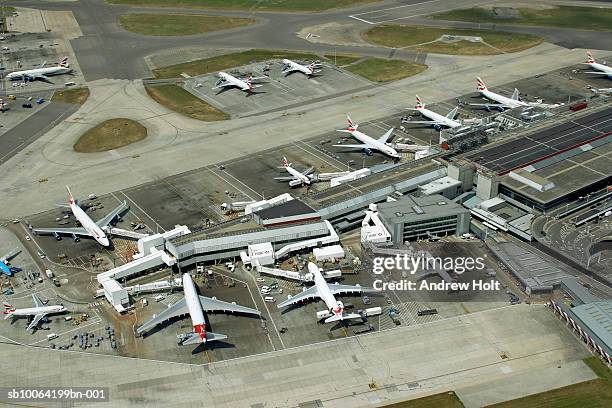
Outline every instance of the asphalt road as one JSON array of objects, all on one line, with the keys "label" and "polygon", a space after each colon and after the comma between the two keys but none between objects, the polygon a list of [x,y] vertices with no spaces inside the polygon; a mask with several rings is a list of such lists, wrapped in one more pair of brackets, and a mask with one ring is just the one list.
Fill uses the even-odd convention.
[{"label": "asphalt road", "polygon": [[[441,0],[429,2],[418,0],[391,1],[354,8],[329,11],[322,13],[215,12],[167,8],[161,9],[109,5],[103,0],[81,0],[77,2],[61,2],[20,1],[13,4],[17,6],[54,10],[72,10],[84,35],[71,42],[86,80],[90,81],[103,78],[136,79],[151,76],[143,57],[165,50],[190,47],[231,48],[256,48],[279,49],[313,52],[357,53],[362,55],[412,60],[416,54],[405,50],[393,50],[383,47],[364,47],[336,46],[309,42],[296,36],[295,32],[305,27],[331,22],[353,23],[367,28],[372,26],[349,16],[385,9],[384,14],[391,20],[397,15],[402,18],[400,22],[424,22],[418,17],[442,9],[469,7],[476,3],[472,0]],[[259,20],[256,25],[202,35],[175,37],[159,37],[143,36],[125,31],[116,24],[117,16],[126,12],[144,12],[162,12],[201,13],[253,17]],[[519,32],[531,32],[545,37],[548,41],[571,48],[576,47],[599,49],[612,49],[612,33],[580,30],[534,27],[518,27],[482,25],[483,28],[493,28]],[[406,19],[406,8],[415,5],[419,10],[419,16]],[[469,23],[453,23],[454,26],[474,26]]]}]

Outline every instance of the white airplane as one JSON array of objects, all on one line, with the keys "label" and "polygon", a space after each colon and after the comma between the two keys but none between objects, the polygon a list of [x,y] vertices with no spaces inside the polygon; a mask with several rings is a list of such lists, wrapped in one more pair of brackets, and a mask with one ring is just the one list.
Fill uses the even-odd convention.
[{"label": "white airplane", "polygon": [[338,294],[357,293],[361,293],[365,291],[374,291],[374,289],[366,288],[358,286],[335,284],[330,284],[326,282],[319,268],[313,262],[308,262],[308,271],[312,274],[315,285],[297,295],[290,298],[280,303],[277,307],[281,308],[311,299],[319,298],[323,300],[332,316],[325,319],[325,323],[327,323],[341,320],[361,318],[361,315],[354,313],[346,313],[342,302],[335,299],[334,295]]},{"label": "white airplane", "polygon": [[120,216],[120,214],[129,208],[125,201],[97,222],[95,222],[86,214],[73,197],[68,186],[66,186],[69,195],[68,206],[63,205],[61,206],[69,207],[77,220],[81,225],[81,227],[69,228],[34,228],[33,232],[37,234],[53,234],[57,240],[61,239],[61,235],[71,235],[74,240],[78,242],[80,236],[86,236],[94,238],[100,244],[105,247],[109,247],[110,243],[105,231],[109,232],[111,223]]},{"label": "white airplane", "polygon": [[7,303],[4,303],[5,311],[4,310],[5,319],[18,317],[22,317],[35,316],[29,325],[28,324],[27,330],[31,330],[35,328],[43,317],[49,314],[61,313],[67,310],[63,305],[59,305],[45,306],[43,302],[39,299],[37,295],[32,294],[32,298],[36,307],[28,308],[18,309]]},{"label": "white airplane", "polygon": [[591,91],[596,94],[605,94],[612,95],[612,88],[590,88]]},{"label": "white airplane", "polygon": [[417,111],[422,115],[431,120],[425,121],[408,121],[404,123],[421,124],[425,124],[432,125],[439,132],[443,127],[454,128],[463,126],[461,122],[454,119],[457,115],[458,107],[456,107],[449,112],[446,116],[439,114],[426,108],[421,98],[416,94],[416,104],[414,109],[410,108],[409,110],[413,110]]},{"label": "white airplane", "polygon": [[597,63],[591,52],[587,50],[587,56],[588,58],[585,64],[598,71],[586,71],[582,73],[585,73],[603,75],[605,75],[612,80],[612,67],[599,63]]},{"label": "white airplane", "polygon": [[227,302],[221,301],[216,299],[198,295],[192,279],[190,275],[185,273],[182,278],[184,293],[184,298],[173,304],[159,314],[154,316],[137,329],[137,333],[141,334],[161,323],[175,317],[187,314],[191,317],[194,331],[185,335],[179,335],[182,345],[196,344],[225,339],[227,336],[206,331],[206,325],[204,317],[203,310],[210,312],[214,311],[231,312],[260,315],[259,311],[254,309]]},{"label": "white airplane", "polygon": [[505,109],[511,109],[519,107],[524,107],[538,105],[522,101],[519,98],[519,90],[515,88],[513,93],[510,98],[504,96],[488,90],[486,85],[480,77],[477,77],[477,91],[484,97],[496,103],[486,103],[482,104],[470,103],[471,106],[482,106],[488,111],[490,111],[492,107],[504,112]]},{"label": "white airplane", "polygon": [[265,78],[266,77],[253,77],[252,75],[245,79],[237,78],[227,73],[223,72],[218,73],[219,78],[212,89],[219,89],[229,87],[236,87],[243,91],[252,92],[254,88],[260,87],[263,85],[254,85],[252,81]]},{"label": "white airplane", "polygon": [[301,172],[293,168],[291,163],[289,163],[285,156],[283,159],[282,167],[291,175],[288,177],[275,177],[274,179],[278,181],[288,181],[291,187],[309,185],[313,182],[311,176],[314,170],[314,166],[309,168],[303,172]]},{"label": "white airplane", "polygon": [[334,145],[334,147],[338,147],[362,149],[365,154],[371,156],[374,149],[393,158],[399,159],[401,157],[395,149],[386,144],[393,132],[394,128],[389,129],[383,136],[378,139],[375,139],[357,130],[359,125],[353,123],[349,115],[347,115],[347,122],[348,124],[347,129],[342,129],[337,131],[351,134],[354,138],[363,143],[364,144],[352,144]]},{"label": "white airplane", "polygon": [[322,64],[318,64],[312,61],[309,65],[303,65],[295,62],[288,59],[283,59],[282,61],[283,65],[281,73],[287,75],[293,72],[300,72],[310,77],[310,76],[321,72],[320,68]]},{"label": "white airplane", "polygon": [[44,62],[37,68],[28,70],[18,71],[10,73],[5,77],[11,80],[33,81],[39,79],[50,82],[49,76],[64,74],[71,72],[72,70],[69,66],[68,57],[64,57],[58,64],[57,66],[44,68],[45,62]]}]

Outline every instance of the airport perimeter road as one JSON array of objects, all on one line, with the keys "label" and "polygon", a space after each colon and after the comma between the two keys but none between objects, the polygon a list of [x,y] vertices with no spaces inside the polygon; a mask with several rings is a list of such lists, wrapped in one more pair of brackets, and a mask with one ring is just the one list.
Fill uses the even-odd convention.
[{"label": "airport perimeter road", "polygon": [[[517,305],[370,334],[203,365],[181,364],[25,346],[16,344],[0,343],[0,359],[13,361],[10,374],[4,381],[6,387],[31,385],[73,387],[103,384],[108,387],[110,401],[113,406],[167,407],[197,405],[204,399],[211,407],[233,407],[273,406],[278,407],[315,406],[351,408],[376,406],[451,390],[455,391],[467,407],[483,406],[597,378],[583,361],[591,353],[545,305]],[[28,359],[14,359],[26,352]]]},{"label": "airport perimeter road", "polygon": [[[73,12],[84,36],[70,41],[82,71],[87,81],[105,78],[135,79],[148,77],[151,73],[145,63],[144,57],[166,50],[191,47],[222,48],[252,48],[283,49],[309,52],[358,54],[399,59],[415,60],[415,53],[405,50],[395,51],[385,47],[332,45],[323,42],[313,43],[300,38],[294,34],[303,28],[333,22],[356,25],[360,31],[373,25],[363,21],[371,18],[377,21],[412,22],[416,18],[438,11],[469,7],[492,2],[479,0],[428,0],[389,1],[360,7],[316,13],[228,12],[164,8],[160,9],[109,5],[103,0],[81,0],[77,2],[52,2],[26,1],[14,3],[19,7],[29,7],[53,10],[69,10]],[[200,13],[254,17],[259,20],[256,25],[202,35],[178,37],[162,37],[144,36],[125,31],[116,24],[118,15],[131,11],[136,12],[163,12]],[[573,48],[612,49],[612,33],[593,31],[531,27],[510,27],[510,31],[531,32],[543,36],[550,42]],[[357,19],[350,16],[361,16],[365,18]]]},{"label": "airport perimeter road", "polygon": [[[183,172],[218,163],[220,159],[229,160],[320,135],[338,128],[344,122],[347,111],[360,122],[399,114],[407,105],[408,94],[427,95],[428,101],[432,103],[472,92],[474,88],[473,79],[476,75],[494,78],[496,84],[509,82],[579,62],[584,54],[547,44],[523,52],[483,58],[460,58],[448,56],[428,56],[429,69],[419,75],[352,95],[346,95],[278,112],[221,122],[205,123],[187,118],[170,111],[152,101],[138,82],[103,80],[88,84],[92,95],[78,112],[30,145],[31,154],[22,152],[5,164],[0,176],[0,192],[3,197],[0,207],[8,217],[29,215],[49,208],[55,200],[61,201],[65,198],[64,185],[74,186],[75,191],[94,191],[99,195],[123,189]],[[114,117],[125,117],[140,121],[150,130],[147,139],[116,151],[92,154],[80,154],[73,151],[72,146],[82,133],[94,124]],[[47,183],[38,183],[41,178],[49,179]],[[497,66],[504,66],[505,70],[499,71]],[[20,163],[19,169],[10,163]]]}]

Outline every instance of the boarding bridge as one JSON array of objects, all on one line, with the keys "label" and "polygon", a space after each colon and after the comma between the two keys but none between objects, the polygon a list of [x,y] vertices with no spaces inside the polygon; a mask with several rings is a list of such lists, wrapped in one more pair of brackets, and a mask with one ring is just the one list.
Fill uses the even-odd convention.
[{"label": "boarding bridge", "polygon": [[148,234],[122,229],[114,227],[107,228],[107,232],[112,235],[130,238],[139,240],[148,236]]},{"label": "boarding bridge", "polygon": [[324,221],[329,229],[330,235],[326,237],[312,239],[289,244],[283,247],[276,251],[275,255],[275,259],[280,259],[285,256],[293,252],[299,251],[308,248],[315,247],[321,245],[325,245],[339,242],[339,238],[337,234],[329,221],[326,220]]},{"label": "boarding bridge", "polygon": [[378,216],[377,208],[377,204],[370,204],[369,209],[365,211],[366,215],[361,225],[361,242],[363,243],[367,242],[376,243],[386,243],[391,241],[391,235]]},{"label": "boarding bridge", "polygon": [[[174,288],[178,288],[182,287],[182,278],[177,278],[173,280],[156,281],[155,282],[131,286],[123,288],[131,295],[136,295],[142,293],[146,293],[170,290]],[[104,288],[102,289],[98,289],[96,293],[96,297],[100,297],[104,296]]]},{"label": "boarding bridge", "polygon": [[301,274],[298,272],[282,270],[282,269],[269,268],[267,267],[259,266],[255,269],[261,274],[269,275],[282,278],[304,282],[309,282],[313,281],[313,277],[311,273],[305,274]]},{"label": "boarding bridge", "polygon": [[103,273],[97,275],[98,282],[101,283],[105,280],[110,279],[121,280],[119,279],[127,278],[149,269],[156,268],[163,265],[171,266],[176,263],[176,259],[162,250],[158,250],[155,248],[151,248],[151,253]]}]

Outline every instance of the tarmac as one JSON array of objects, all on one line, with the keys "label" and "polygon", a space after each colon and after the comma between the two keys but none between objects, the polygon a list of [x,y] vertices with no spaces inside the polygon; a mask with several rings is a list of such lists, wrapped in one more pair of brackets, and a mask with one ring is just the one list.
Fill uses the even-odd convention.
[{"label": "tarmac", "polygon": [[[355,407],[369,407],[454,390],[467,407],[478,407],[597,378],[582,360],[591,355],[560,320],[544,305],[517,305],[383,332],[261,354],[256,356],[200,365],[172,363],[150,360],[52,350],[7,342],[0,349],[0,360],[12,359],[11,380],[19,385],[90,387],[105,383],[112,406],[182,407],[188,404],[198,404],[205,400],[208,404],[220,407],[283,407],[310,406],[350,408]],[[34,403],[30,402],[31,406],[50,407],[61,406],[50,402]],[[20,353],[28,353],[28,359],[13,359]],[[99,406],[92,402],[75,404],[75,406]]]}]

